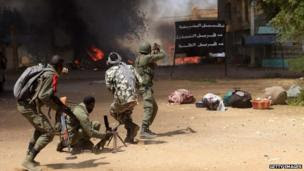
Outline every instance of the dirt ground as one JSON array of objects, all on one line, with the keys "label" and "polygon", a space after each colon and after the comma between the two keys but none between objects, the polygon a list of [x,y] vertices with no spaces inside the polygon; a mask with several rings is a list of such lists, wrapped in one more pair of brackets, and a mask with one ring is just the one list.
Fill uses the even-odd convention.
[{"label": "dirt ground", "polygon": [[[225,112],[211,112],[204,109],[195,108],[194,104],[184,105],[169,105],[166,100],[169,93],[178,88],[190,89],[198,100],[207,92],[223,95],[229,88],[238,87],[246,90],[252,93],[254,97],[260,96],[264,88],[273,85],[280,85],[286,88],[293,83],[293,79],[266,79],[210,80],[197,81],[175,80],[158,80],[155,84],[155,93],[159,106],[159,111],[156,119],[151,128],[160,135],[156,138],[148,141],[141,140],[135,145],[121,146],[120,151],[116,153],[110,152],[111,145],[100,154],[93,154],[88,152],[77,155],[77,159],[67,161],[68,153],[57,153],[56,148],[59,138],[55,137],[53,142],[48,145],[37,157],[45,171],[54,170],[105,170],[109,171],[124,170],[210,170],[214,171],[231,170],[242,170],[246,171],[269,170],[269,164],[304,164],[304,111],[302,107],[286,106],[273,106],[272,110],[235,109],[230,108]],[[12,96],[11,89],[14,79],[12,79],[7,86],[10,91],[5,92],[0,98],[0,171],[22,170],[21,163],[24,158],[28,141],[32,134],[34,128],[16,111],[14,98]],[[107,114],[112,98],[102,82],[92,81],[104,79],[102,73],[88,79],[84,79],[88,74],[81,75],[73,79],[65,79],[60,82],[59,92],[60,96],[66,96],[74,102],[78,102],[86,95],[94,95],[97,100],[96,108],[91,116],[92,120],[102,120],[102,115]],[[133,115],[135,122],[140,125],[143,111],[141,101],[134,111]],[[122,126],[119,131],[124,138],[125,132]],[[110,124],[116,125],[115,121],[110,117]],[[190,128],[196,132],[191,132],[186,128]]]}]

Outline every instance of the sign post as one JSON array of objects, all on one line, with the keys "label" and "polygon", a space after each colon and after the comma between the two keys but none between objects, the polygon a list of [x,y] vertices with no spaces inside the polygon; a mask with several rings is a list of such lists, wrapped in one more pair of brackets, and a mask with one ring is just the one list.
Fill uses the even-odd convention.
[{"label": "sign post", "polygon": [[[176,32],[174,57],[173,66],[174,68],[175,64],[176,54],[185,54],[188,56],[201,56],[218,58],[226,58],[225,47],[225,37],[226,27],[224,21],[214,20],[195,20],[193,21],[179,21],[175,23]],[[225,59],[225,75],[227,75],[227,60]]]}]

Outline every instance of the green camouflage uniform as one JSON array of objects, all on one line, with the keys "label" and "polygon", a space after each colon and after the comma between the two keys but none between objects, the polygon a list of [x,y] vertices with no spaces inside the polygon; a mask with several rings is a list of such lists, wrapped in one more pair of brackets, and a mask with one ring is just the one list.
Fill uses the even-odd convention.
[{"label": "green camouflage uniform", "polygon": [[33,97],[34,100],[29,99],[17,102],[17,109],[32,125],[35,129],[33,136],[29,144],[29,150],[33,149],[39,152],[49,143],[52,141],[55,133],[53,128],[46,116],[41,112],[40,108],[45,105],[53,109],[53,110],[57,110],[61,107],[54,102],[51,97],[55,95],[56,90],[56,86],[54,80],[58,78],[58,74],[54,68],[50,65],[46,66],[53,71],[47,71],[42,74],[38,79],[38,84]]},{"label": "green camouflage uniform", "polygon": [[[138,74],[133,66],[121,62],[118,64],[113,66],[106,71],[105,78],[107,88],[113,93],[114,99],[113,103],[111,105],[110,109],[110,113],[120,124],[124,124],[127,131],[127,137],[132,139],[137,135],[132,131],[134,127],[138,127],[132,120],[131,115],[134,108],[137,103],[137,89],[138,83],[142,81],[141,77]],[[137,129],[139,128],[134,128]]]},{"label": "green camouflage uniform", "polygon": [[158,107],[155,99],[153,96],[153,88],[152,90],[153,83],[154,71],[156,64],[157,61],[165,58],[165,53],[161,49],[161,51],[157,53],[143,54],[136,59],[135,63],[135,67],[139,75],[142,77],[143,81],[140,87],[140,94],[141,94],[143,98],[144,108],[144,114],[143,119],[142,126],[144,129],[148,129],[149,127],[153,122],[157,113],[158,109]]},{"label": "green camouflage uniform", "polygon": [[93,148],[93,144],[90,140],[90,138],[99,138],[101,139],[105,137],[105,134],[103,134],[99,132],[100,126],[101,124],[97,121],[90,121],[89,118],[89,114],[84,103],[80,103],[80,104],[76,106],[73,110],[73,112],[76,118],[72,118],[68,115],[66,121],[70,139],[70,143],[72,147],[78,147],[82,148],[91,149]]}]

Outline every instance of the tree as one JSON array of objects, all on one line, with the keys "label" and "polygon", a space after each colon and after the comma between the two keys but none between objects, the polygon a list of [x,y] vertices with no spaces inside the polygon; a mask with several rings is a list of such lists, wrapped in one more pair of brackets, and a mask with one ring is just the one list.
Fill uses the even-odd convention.
[{"label": "tree", "polygon": [[259,2],[260,6],[268,17],[270,18],[270,23],[279,31],[279,35],[282,40],[288,40],[303,41],[304,39],[304,1],[302,0],[260,0]]}]

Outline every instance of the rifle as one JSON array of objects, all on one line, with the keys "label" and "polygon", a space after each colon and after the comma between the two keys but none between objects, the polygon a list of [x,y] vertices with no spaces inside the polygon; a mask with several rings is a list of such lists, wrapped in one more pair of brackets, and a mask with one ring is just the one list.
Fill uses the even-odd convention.
[{"label": "rifle", "polygon": [[[77,157],[78,156],[74,156],[71,152],[71,145],[70,136],[69,134],[66,120],[65,110],[58,110],[55,117],[56,119],[56,125],[58,125],[59,124],[61,129],[60,132],[60,137],[61,141],[62,141],[68,146],[68,150],[70,153],[72,155],[67,157],[68,160],[72,159],[76,159]],[[72,111],[66,106],[67,100],[66,96],[59,99],[58,96],[56,100],[60,100],[55,102],[57,102],[57,104],[62,103],[59,105],[62,105],[70,111],[67,111],[71,113],[68,113],[71,114],[76,118]],[[68,115],[67,113],[66,114]]]},{"label": "rifle", "polygon": [[65,104],[56,96],[52,96],[52,98],[53,102],[57,104],[58,105],[60,109],[59,108],[60,113],[62,112],[66,114],[72,118],[76,121],[78,121],[76,117],[69,107]]}]

